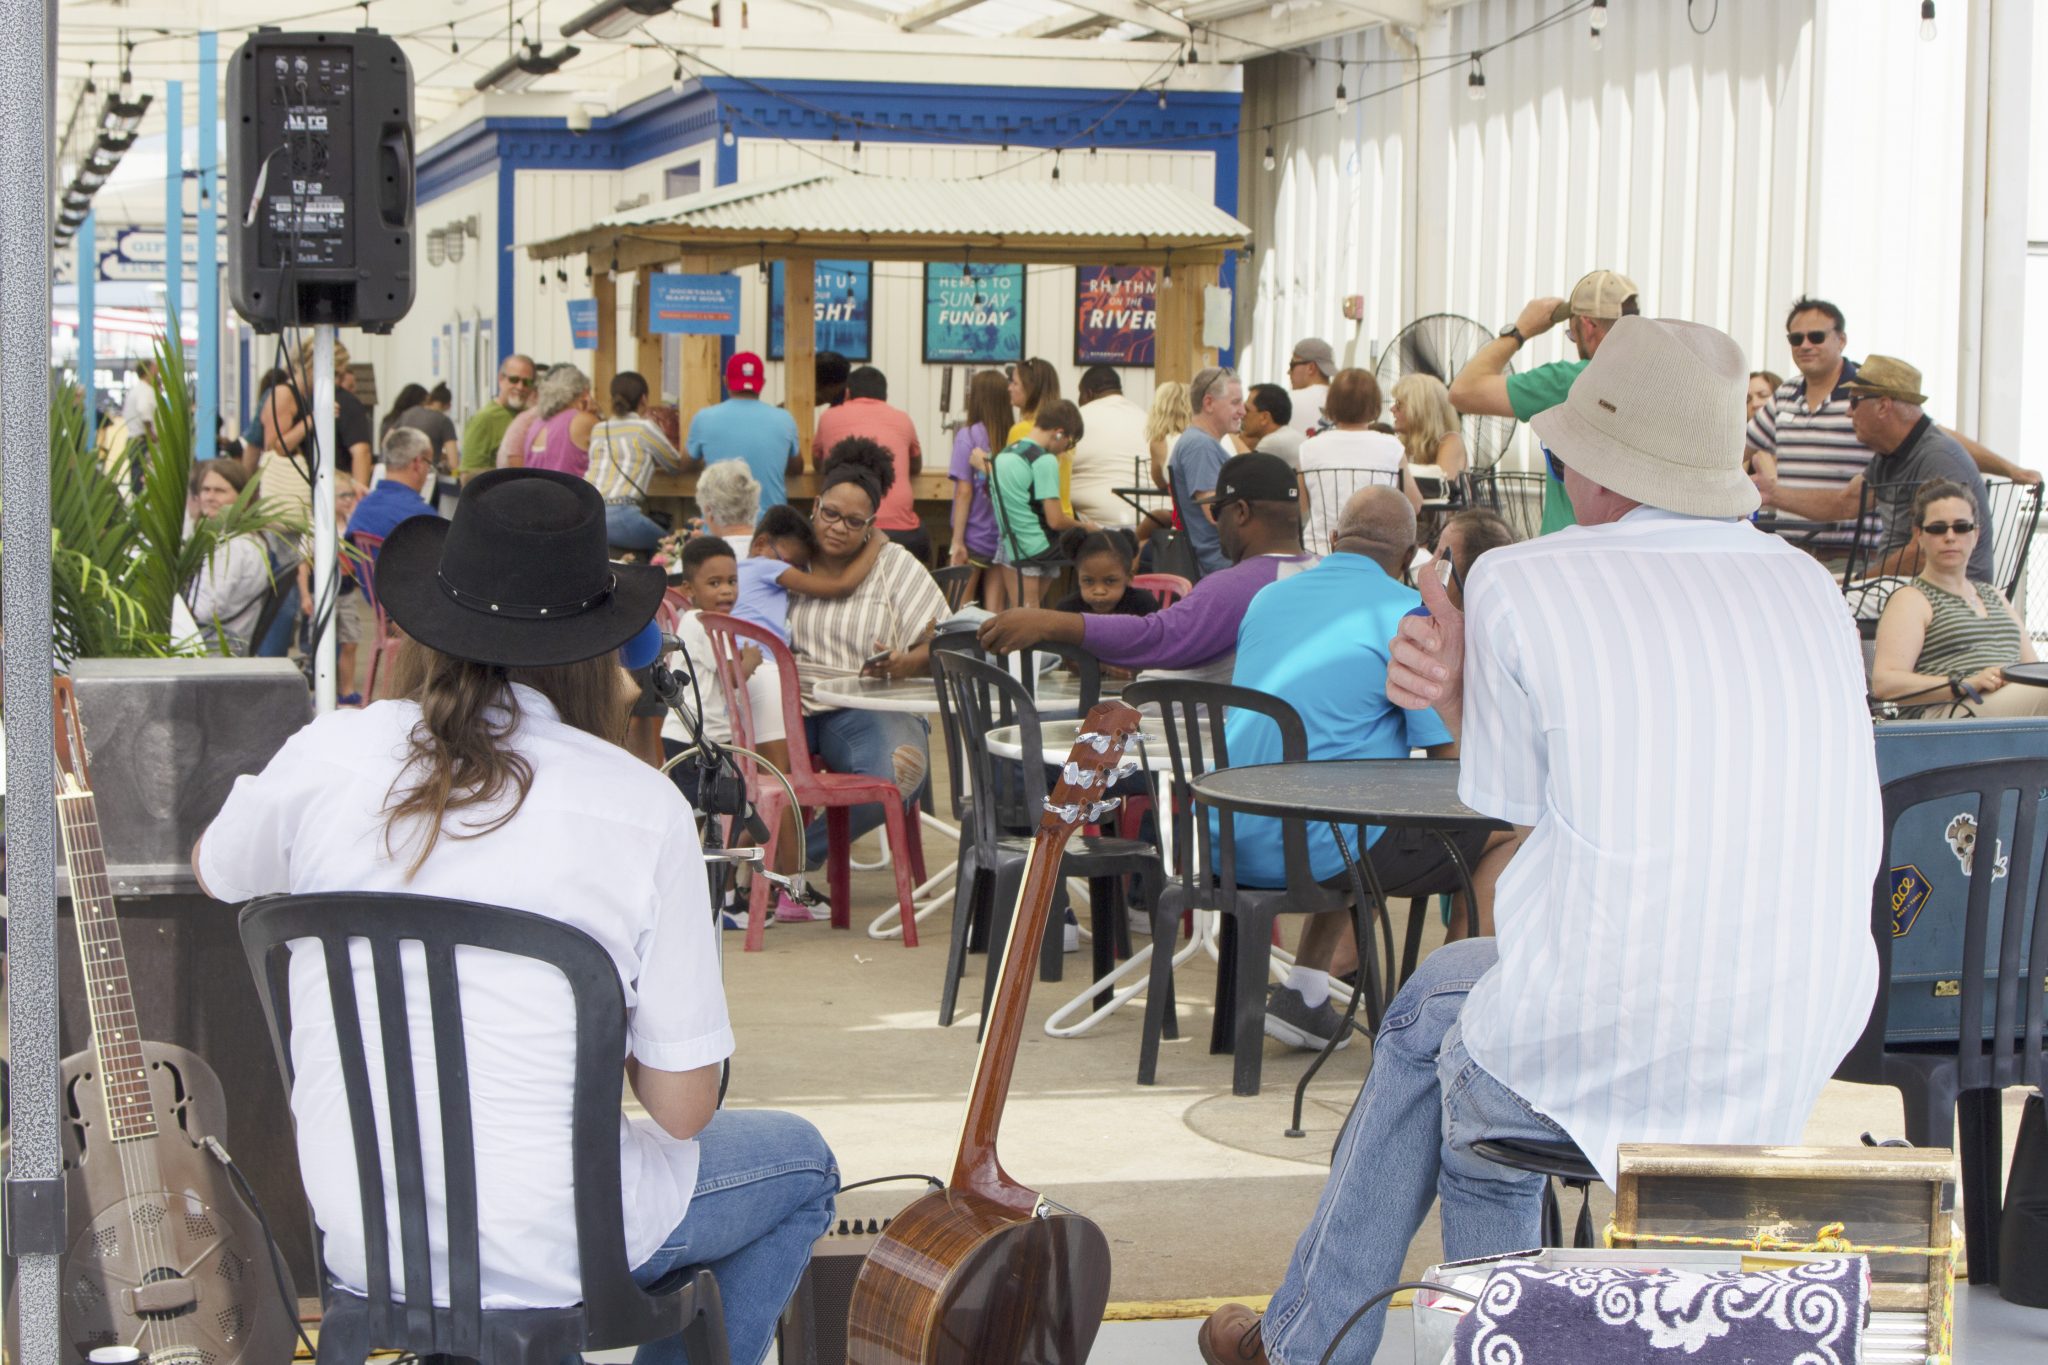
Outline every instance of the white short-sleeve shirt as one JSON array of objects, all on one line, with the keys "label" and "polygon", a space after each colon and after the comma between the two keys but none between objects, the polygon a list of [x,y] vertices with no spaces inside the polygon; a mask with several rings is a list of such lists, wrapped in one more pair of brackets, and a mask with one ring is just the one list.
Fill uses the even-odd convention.
[{"label": "white short-sleeve shirt", "polygon": [[1692,519],[1644,507],[1609,525],[1576,528],[1486,554],[1469,577],[1461,796],[1473,808],[1534,829],[1498,884],[1495,916],[1499,962],[1473,989],[1462,1016],[1465,1043],[1478,1064],[1570,1133],[1611,1184],[1620,1143],[1795,1144],[1823,1085],[1866,1023],[1876,984],[1869,904],[1881,849],[1881,808],[1858,636],[1836,585],[1816,561],[1746,523]]},{"label": "white short-sleeve shirt", "polygon": [[[521,717],[511,743],[532,764],[533,784],[520,810],[503,827],[467,840],[443,837],[416,875],[406,879],[414,848],[386,849],[383,809],[419,713],[413,702],[387,701],[318,718],[290,740],[262,773],[240,778],[201,843],[198,872],[214,897],[236,902],[267,894],[351,890],[443,896],[544,914],[590,934],[612,957],[624,987],[630,1053],[651,1069],[687,1071],[721,1061],[733,1051],[701,853],[689,807],[667,779],[620,747],[562,723],[541,693],[514,686]],[[546,964],[464,949],[457,956],[469,1067],[480,1209],[482,1300],[486,1308],[564,1305],[581,1298],[569,1148],[574,1046],[569,985]],[[334,1275],[358,1291],[367,1283],[356,1168],[322,954],[311,944],[295,947],[290,966],[295,1084],[292,1101],[302,1175]],[[630,1265],[647,1260],[682,1219],[696,1184],[697,1144],[620,1117],[625,1250]],[[439,1122],[423,954],[408,959],[408,1000],[424,1147],[438,1150]],[[375,987],[366,945],[358,945],[355,983],[370,1074],[382,1074]],[[387,1114],[380,1103],[394,1277],[402,1261]],[[447,1303],[444,1225],[430,1218],[437,1303]],[[444,1198],[437,1164],[429,1157],[427,1194],[434,1207]],[[496,809],[468,817],[486,823]]]}]

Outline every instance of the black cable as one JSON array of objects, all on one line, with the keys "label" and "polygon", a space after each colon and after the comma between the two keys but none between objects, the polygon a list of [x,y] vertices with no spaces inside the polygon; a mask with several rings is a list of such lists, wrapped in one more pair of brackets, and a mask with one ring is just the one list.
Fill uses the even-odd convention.
[{"label": "black cable", "polygon": [[1687,0],[1687,19],[1688,25],[1696,35],[1704,36],[1712,30],[1718,19],[1719,6],[1720,0],[1715,0],[1704,28],[1695,22],[1693,16],[1695,0]]},{"label": "black cable", "polygon": [[317,1350],[301,1323],[297,1305],[287,1286],[289,1277],[281,1250],[261,1202],[237,1164],[219,1141],[211,1136],[204,1139],[204,1144],[217,1161],[224,1166],[238,1194],[256,1217],[269,1250],[277,1291],[300,1342],[310,1356],[317,1357]]},{"label": "black cable", "polygon": [[929,1174],[906,1173],[872,1178],[841,1185],[838,1191],[840,1195],[865,1187],[887,1183],[916,1180],[924,1181],[933,1190],[945,1189],[944,1182]]},{"label": "black cable", "polygon": [[1355,1325],[1373,1308],[1402,1290],[1432,1290],[1465,1300],[1475,1305],[1481,1302],[1476,1295],[1434,1282],[1416,1281],[1397,1283],[1375,1295],[1359,1307],[1345,1323],[1320,1359],[1319,1365],[1330,1365],[1338,1347]]}]

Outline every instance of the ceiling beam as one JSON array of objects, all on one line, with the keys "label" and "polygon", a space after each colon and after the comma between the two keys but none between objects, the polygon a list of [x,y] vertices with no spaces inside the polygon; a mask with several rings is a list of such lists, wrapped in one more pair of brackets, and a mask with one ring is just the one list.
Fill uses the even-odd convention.
[{"label": "ceiling beam", "polygon": [[[1204,26],[1203,33],[1211,40],[1210,55],[1217,62],[1243,62],[1281,50],[1291,50],[1386,23],[1407,26],[1407,19],[1390,15],[1369,16],[1359,9],[1326,4],[1317,8],[1292,10],[1276,19],[1263,14]],[[1373,11],[1397,9],[1393,0],[1373,0]]]},{"label": "ceiling beam", "polygon": [[1187,23],[1164,9],[1145,4],[1138,0],[1064,0],[1075,8],[1073,13],[1042,20],[1019,31],[1013,36],[1021,38],[1050,38],[1063,37],[1091,28],[1104,21],[1135,23],[1148,30],[1179,40],[1185,40],[1191,32]]},{"label": "ceiling beam", "polygon": [[905,31],[918,31],[977,5],[982,0],[928,0],[926,3],[894,17],[897,27]]},{"label": "ceiling beam", "polygon": [[1339,14],[1348,16],[1352,30],[1383,23],[1418,29],[1427,23],[1432,10],[1447,7],[1443,4],[1432,5],[1429,0],[1326,0],[1317,7],[1295,6],[1278,16],[1271,15],[1271,0],[1199,0],[1182,11],[1183,19],[1203,26],[1256,13],[1255,25],[1261,29],[1279,29],[1306,21],[1313,26],[1335,21]]}]

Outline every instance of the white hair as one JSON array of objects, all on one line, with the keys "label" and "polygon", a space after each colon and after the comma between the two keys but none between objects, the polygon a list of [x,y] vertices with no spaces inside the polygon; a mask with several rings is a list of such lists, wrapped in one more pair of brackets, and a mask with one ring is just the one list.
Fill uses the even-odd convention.
[{"label": "white hair", "polygon": [[537,399],[541,420],[550,418],[574,405],[592,387],[589,378],[575,365],[563,364],[551,368],[540,382],[537,392]]},{"label": "white hair", "polygon": [[721,525],[753,524],[757,520],[760,509],[761,488],[745,462],[739,459],[728,459],[713,463],[699,475],[695,495],[700,511],[709,522]]},{"label": "white hair", "polygon": [[426,434],[412,427],[393,426],[384,438],[381,455],[388,469],[403,469],[421,461],[431,461],[434,454],[432,442]]}]

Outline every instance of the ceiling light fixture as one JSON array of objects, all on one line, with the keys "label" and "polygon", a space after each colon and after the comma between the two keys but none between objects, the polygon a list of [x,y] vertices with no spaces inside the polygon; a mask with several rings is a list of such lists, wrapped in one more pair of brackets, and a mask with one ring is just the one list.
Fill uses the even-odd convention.
[{"label": "ceiling light fixture", "polygon": [[1479,54],[1474,52],[1471,59],[1471,70],[1468,76],[1467,88],[1468,98],[1475,102],[1483,102],[1486,97],[1486,80]]},{"label": "ceiling light fixture", "polygon": [[596,4],[561,25],[560,32],[565,37],[583,33],[602,38],[621,38],[631,33],[649,18],[665,14],[674,8],[676,0],[601,0]]},{"label": "ceiling light fixture", "polygon": [[572,45],[562,47],[552,54],[543,55],[541,43],[528,41],[524,51],[508,55],[472,85],[478,91],[493,91],[512,93],[528,90],[544,77],[554,74],[579,54],[580,49]]},{"label": "ceiling light fixture", "polygon": [[1589,16],[1591,48],[1595,51],[1603,50],[1603,32],[1608,20],[1608,0],[1593,0]]}]

